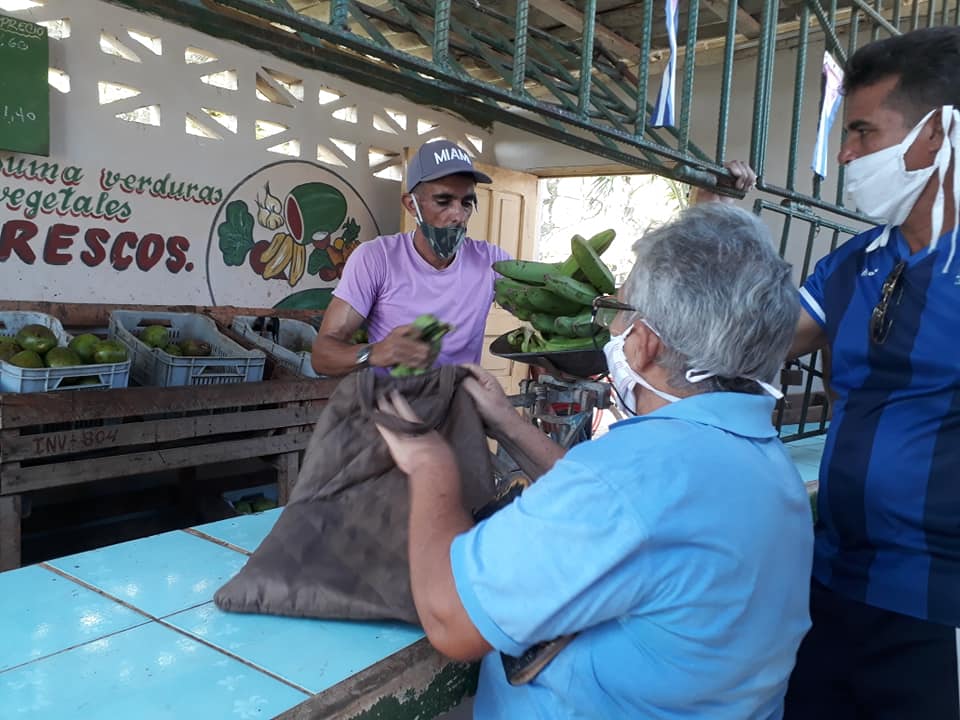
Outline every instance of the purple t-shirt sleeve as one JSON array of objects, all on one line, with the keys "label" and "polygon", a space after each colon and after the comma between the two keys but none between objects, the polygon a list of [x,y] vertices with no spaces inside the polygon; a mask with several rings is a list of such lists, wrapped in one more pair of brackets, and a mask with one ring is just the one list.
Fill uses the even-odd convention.
[{"label": "purple t-shirt sleeve", "polygon": [[377,239],[360,244],[350,255],[344,267],[342,277],[333,292],[334,296],[346,302],[357,312],[365,318],[369,317],[370,312],[377,300],[385,275],[386,267],[385,256]]}]

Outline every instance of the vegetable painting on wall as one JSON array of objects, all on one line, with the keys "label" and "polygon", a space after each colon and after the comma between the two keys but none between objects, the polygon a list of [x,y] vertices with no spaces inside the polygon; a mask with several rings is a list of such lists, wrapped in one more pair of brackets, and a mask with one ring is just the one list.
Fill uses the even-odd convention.
[{"label": "vegetable painting on wall", "polygon": [[242,180],[225,198],[214,219],[208,246],[208,282],[212,304],[247,306],[316,309],[325,308],[351,252],[362,242],[378,235],[379,229],[367,204],[347,181],[322,166],[302,161],[283,161],[264,167]]}]

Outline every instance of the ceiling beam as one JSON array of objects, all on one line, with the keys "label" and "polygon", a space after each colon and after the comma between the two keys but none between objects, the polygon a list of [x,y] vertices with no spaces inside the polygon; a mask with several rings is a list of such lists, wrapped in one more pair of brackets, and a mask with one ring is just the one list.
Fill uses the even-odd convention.
[{"label": "ceiling beam", "polygon": [[732,5],[736,7],[737,17],[736,26],[739,33],[750,39],[758,38],[761,34],[762,28],[759,22],[748,12],[739,6],[738,0],[700,0],[700,4],[707,9],[721,20],[726,20]]},{"label": "ceiling beam", "polygon": [[[561,23],[581,33],[584,25],[583,13],[562,0],[530,0],[530,5],[547,14]],[[619,58],[628,62],[637,63],[640,57],[640,48],[631,42],[597,22],[594,31],[597,40],[609,51]]]}]

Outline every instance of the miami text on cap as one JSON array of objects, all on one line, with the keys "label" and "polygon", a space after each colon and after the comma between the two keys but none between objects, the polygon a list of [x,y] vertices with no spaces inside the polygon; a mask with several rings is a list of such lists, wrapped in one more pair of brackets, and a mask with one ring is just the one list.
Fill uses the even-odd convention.
[{"label": "miami text on cap", "polygon": [[462,173],[472,175],[477,183],[492,183],[490,177],[483,173],[475,170],[469,155],[456,144],[450,141],[442,140],[425,143],[410,160],[408,164],[407,185],[408,191],[412,191],[418,183],[436,180],[451,175]]}]

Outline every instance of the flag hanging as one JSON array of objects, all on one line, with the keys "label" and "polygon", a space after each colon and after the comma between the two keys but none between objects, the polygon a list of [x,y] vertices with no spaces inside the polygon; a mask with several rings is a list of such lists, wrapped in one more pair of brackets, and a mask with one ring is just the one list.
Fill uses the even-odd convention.
[{"label": "flag hanging", "polygon": [[675,97],[677,42],[677,30],[679,11],[679,0],[665,0],[666,26],[669,40],[670,56],[661,78],[661,83],[650,124],[653,127],[675,126]]},{"label": "flag hanging", "polygon": [[820,114],[816,139],[811,168],[818,175],[824,179],[827,175],[827,169],[829,161],[829,135],[842,99],[841,92],[844,72],[841,67],[826,50],[823,57],[822,74],[822,85]]}]

